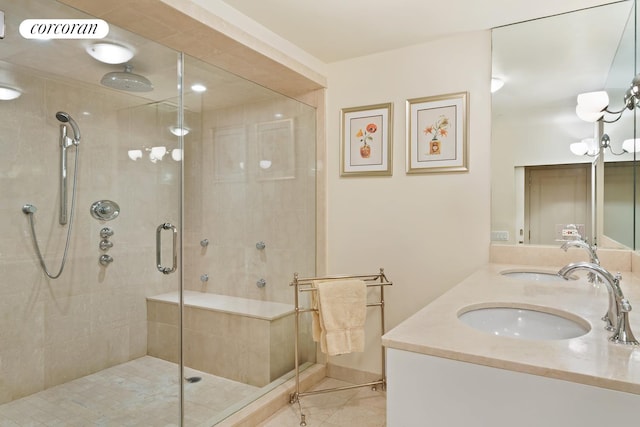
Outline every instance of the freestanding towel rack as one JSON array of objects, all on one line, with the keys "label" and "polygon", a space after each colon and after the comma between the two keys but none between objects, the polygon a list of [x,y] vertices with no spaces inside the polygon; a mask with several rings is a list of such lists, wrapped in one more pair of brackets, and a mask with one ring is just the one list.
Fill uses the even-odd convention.
[{"label": "freestanding towel rack", "polygon": [[[314,308],[305,308],[300,306],[299,298],[300,292],[308,292],[317,291],[317,288],[313,287],[314,281],[348,279],[359,279],[364,281],[367,287],[379,287],[379,300],[371,303],[367,303],[367,307],[380,307],[381,311],[381,335],[385,334],[384,301],[384,287],[394,284],[387,279],[384,273],[384,269],[380,268],[379,273],[367,275],[344,275],[304,278],[299,278],[298,273],[294,273],[293,281],[289,285],[294,287],[295,313],[295,339],[294,343],[295,359],[295,392],[290,394],[289,404],[297,403],[300,405],[299,398],[304,396],[369,386],[375,390],[379,385],[384,390],[386,387],[386,355],[384,347],[381,348],[382,364],[381,370],[382,376],[379,380],[361,384],[303,392],[300,392],[299,338],[300,324],[300,313],[316,311]],[[305,416],[300,406],[301,415],[301,426],[306,426]]]}]

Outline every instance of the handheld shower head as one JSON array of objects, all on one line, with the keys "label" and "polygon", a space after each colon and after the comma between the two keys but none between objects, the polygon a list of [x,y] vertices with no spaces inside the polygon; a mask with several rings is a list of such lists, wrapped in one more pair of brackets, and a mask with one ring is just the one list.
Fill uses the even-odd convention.
[{"label": "handheld shower head", "polygon": [[69,114],[65,112],[60,111],[56,113],[56,118],[62,123],[69,123],[73,131],[74,137],[74,144],[77,145],[81,138],[79,127],[75,121]]}]

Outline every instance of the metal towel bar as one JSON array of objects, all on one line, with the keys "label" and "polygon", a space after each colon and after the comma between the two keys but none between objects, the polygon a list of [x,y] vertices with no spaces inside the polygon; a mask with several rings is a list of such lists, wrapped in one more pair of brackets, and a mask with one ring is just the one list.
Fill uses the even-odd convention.
[{"label": "metal towel bar", "polygon": [[[299,351],[300,313],[316,311],[312,308],[306,308],[300,307],[299,296],[301,292],[312,292],[317,290],[313,285],[315,281],[349,279],[359,279],[364,281],[367,287],[377,287],[380,289],[379,294],[379,300],[372,303],[367,303],[367,307],[380,307],[381,311],[381,335],[385,334],[384,299],[384,287],[394,284],[388,280],[384,273],[384,269],[381,267],[379,273],[366,275],[338,275],[318,277],[300,278],[297,273],[294,273],[293,281],[289,285],[294,287],[295,313],[295,339],[294,343],[295,359],[295,392],[291,393],[289,400],[290,404],[298,403],[300,405],[299,398],[303,396],[351,389],[370,386],[375,390],[378,385],[384,390],[386,387],[386,355],[384,347],[381,347],[382,365],[381,369],[382,375],[379,380],[361,384],[302,392],[300,392],[300,372]],[[301,417],[301,426],[306,426],[305,417],[300,406]]]}]

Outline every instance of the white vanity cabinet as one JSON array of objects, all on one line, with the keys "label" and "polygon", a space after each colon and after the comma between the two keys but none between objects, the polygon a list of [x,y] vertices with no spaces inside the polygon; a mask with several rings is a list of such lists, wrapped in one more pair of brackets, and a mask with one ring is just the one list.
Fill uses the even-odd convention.
[{"label": "white vanity cabinet", "polygon": [[[559,283],[547,283],[510,277],[501,273],[523,266],[489,263],[384,335],[381,340],[387,351],[387,426],[392,427],[599,427],[609,425],[640,425],[640,346],[626,345],[612,343],[601,319],[608,307],[608,292],[588,282],[586,277]],[[529,339],[499,336],[473,328],[460,320],[459,316],[473,308],[489,306],[529,307],[552,313],[568,313],[586,326],[586,333],[569,339]],[[624,285],[625,294],[636,308],[640,306],[640,278],[626,271]],[[630,312],[631,328],[640,336],[640,309]]]},{"label": "white vanity cabinet", "polygon": [[640,395],[612,390],[551,378],[485,366],[396,349],[389,348],[387,352],[387,427],[413,427],[417,426],[446,427],[598,427],[609,425],[637,425],[640,405]]}]

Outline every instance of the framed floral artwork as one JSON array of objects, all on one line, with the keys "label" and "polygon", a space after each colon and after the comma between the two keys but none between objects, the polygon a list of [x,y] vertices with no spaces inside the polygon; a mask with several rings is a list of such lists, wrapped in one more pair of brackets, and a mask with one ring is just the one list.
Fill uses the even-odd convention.
[{"label": "framed floral artwork", "polygon": [[411,99],[407,100],[407,173],[456,172],[468,172],[467,147],[467,139],[468,113],[467,109],[468,97],[468,92],[462,92],[437,96]]},{"label": "framed floral artwork", "polygon": [[392,175],[392,103],[385,103],[360,107],[346,108],[341,110],[341,127],[342,131],[341,144],[341,176]]}]

